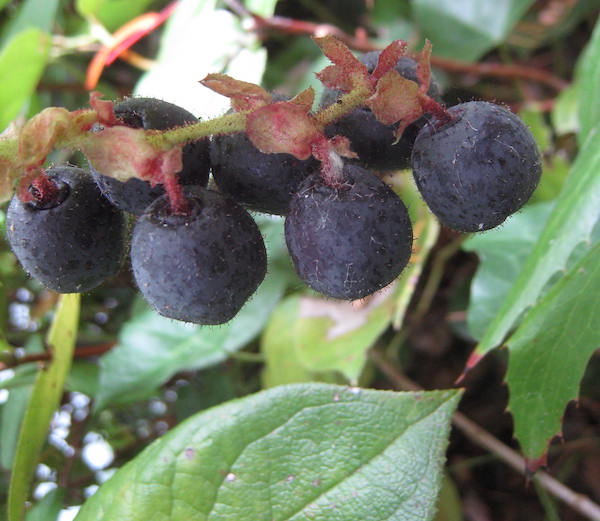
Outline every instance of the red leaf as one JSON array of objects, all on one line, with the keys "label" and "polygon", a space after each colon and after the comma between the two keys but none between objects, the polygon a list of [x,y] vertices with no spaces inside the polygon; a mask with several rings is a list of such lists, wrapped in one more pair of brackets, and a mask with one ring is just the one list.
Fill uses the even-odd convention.
[{"label": "red leaf", "polygon": [[386,47],[380,54],[377,65],[371,76],[373,79],[378,80],[384,76],[389,71],[394,69],[398,61],[405,53],[407,45],[405,41],[399,40],[395,40]]},{"label": "red leaf", "polygon": [[378,81],[375,95],[370,98],[367,103],[379,121],[387,125],[390,125],[402,120],[410,119],[414,121],[423,114],[419,98],[419,86],[414,82],[403,77],[395,70],[390,70]]},{"label": "red leaf", "polygon": [[224,96],[229,97],[232,101],[232,108],[237,112],[254,110],[264,106],[271,102],[272,96],[263,88],[255,84],[235,79],[224,74],[208,74],[200,83],[206,87]]},{"label": "red leaf", "polygon": [[289,153],[302,160],[310,158],[312,151],[312,144],[322,138],[323,136],[314,118],[301,106],[291,102],[277,102],[258,109],[247,116],[247,122],[246,131],[249,138],[258,149],[265,153]]},{"label": "red leaf", "polygon": [[313,38],[316,44],[321,48],[324,54],[335,64],[327,67],[317,75],[320,81],[326,86],[330,88],[349,92],[360,86],[370,88],[371,84],[366,66],[355,57],[347,46],[342,42],[331,35],[321,38]]},{"label": "red leaf", "polygon": [[145,131],[124,126],[116,126],[106,128],[92,135],[79,146],[94,168],[103,174],[122,181],[135,177],[150,181],[153,184],[162,183],[166,176],[174,175],[182,169],[181,154],[181,145],[167,151],[157,150],[145,140]]},{"label": "red leaf", "polygon": [[432,49],[432,45],[430,41],[426,40],[424,47],[417,56],[417,78],[419,82],[421,94],[426,94],[429,89],[431,77],[430,57]]},{"label": "red leaf", "polygon": [[302,91],[289,101],[299,106],[305,110],[305,112],[310,112],[312,109],[314,103],[315,93],[312,87],[308,87],[308,88]]},{"label": "red leaf", "polygon": [[47,156],[52,150],[57,139],[63,136],[69,130],[72,118],[71,113],[64,108],[54,107],[50,107],[45,109],[27,122],[22,129],[19,135],[19,157],[22,163],[26,166],[34,165],[37,166],[42,165]]},{"label": "red leaf", "polygon": [[114,102],[109,100],[104,100],[100,99],[103,95],[99,91],[90,92],[90,99],[89,103],[92,109],[96,112],[98,121],[101,124],[105,126],[113,126],[119,123],[114,111]]}]

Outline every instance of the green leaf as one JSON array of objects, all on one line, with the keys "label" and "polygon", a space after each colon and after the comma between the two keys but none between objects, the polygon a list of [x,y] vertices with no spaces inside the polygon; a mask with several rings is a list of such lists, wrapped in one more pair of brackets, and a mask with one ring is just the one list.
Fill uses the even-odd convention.
[{"label": "green leaf", "polygon": [[587,142],[581,149],[546,225],[532,252],[528,257],[519,275],[502,304],[498,313],[487,329],[477,349],[477,355],[481,356],[501,343],[524,311],[535,303],[551,277],[565,269],[570,255],[580,243],[590,241],[593,229],[600,217],[600,178],[597,174],[600,169],[600,126],[591,133]]},{"label": "green leaf", "polygon": [[578,86],[574,84],[568,87],[561,92],[556,99],[556,102],[551,113],[551,118],[552,124],[557,135],[561,135],[578,132],[579,128],[579,109],[580,95]]},{"label": "green leaf", "polygon": [[4,30],[2,36],[3,44],[18,34],[28,29],[36,28],[45,33],[50,34],[52,31],[58,7],[58,0],[26,0],[20,7],[16,16],[12,19]]},{"label": "green leaf", "polygon": [[33,385],[28,385],[15,388],[11,390],[6,401],[1,410],[0,423],[0,465],[5,469],[11,469],[13,464],[15,454],[22,422],[32,389]]},{"label": "green leaf", "polygon": [[56,521],[61,511],[65,494],[65,489],[59,488],[55,488],[46,494],[41,501],[32,507],[27,513],[25,521]]},{"label": "green leaf", "polygon": [[77,0],[76,5],[76,9],[82,16],[87,17],[91,16],[98,19],[109,31],[113,31],[132,19],[146,12],[153,3],[153,0]]},{"label": "green leaf", "polygon": [[8,521],[21,521],[25,508],[25,504],[41,450],[46,440],[51,419],[54,412],[58,407],[63,391],[65,380],[70,369],[76,337],[79,316],[80,294],[67,294],[61,296],[52,325],[48,334],[47,347],[52,350],[53,358],[44,369],[39,371],[24,417],[14,462],[10,485],[8,501]]},{"label": "green leaf", "polygon": [[529,314],[521,325],[507,342],[510,350],[507,380],[510,390],[509,409],[513,415],[515,423],[515,432],[526,457],[531,460],[538,460],[545,455],[551,438],[559,432],[563,413],[568,402],[577,398],[580,381],[589,359],[600,344],[600,298],[600,243],[595,246],[558,282]]},{"label": "green leaf", "polygon": [[276,5],[278,0],[245,0],[245,6],[253,13],[263,17],[270,17],[274,15]]},{"label": "green leaf", "polygon": [[265,358],[265,365],[262,376],[263,387],[267,388],[285,384],[318,381],[317,375],[306,369],[297,357],[294,346],[295,332],[290,326],[295,321],[298,314],[298,307],[299,301],[298,297],[290,297],[281,301],[272,313],[261,337],[261,351]]},{"label": "green leaf", "polygon": [[75,521],[215,520],[243,521],[360,519],[397,521],[430,520],[434,514],[451,417],[460,396],[460,391],[438,391],[418,393],[395,393],[319,384],[299,384],[278,387],[216,407],[191,418],[165,435],[120,470],[85,503]]},{"label": "green leaf", "polygon": [[24,31],[13,37],[5,46],[0,54],[0,75],[2,82],[0,89],[0,106],[2,110],[0,114],[0,131],[6,128],[9,123],[16,117],[34,91],[43,72],[48,57],[49,45],[49,36],[38,29],[33,28]]},{"label": "green leaf", "polygon": [[209,73],[222,72],[240,80],[259,84],[261,80],[266,62],[266,50],[262,48],[256,35],[248,32],[232,12],[216,8],[217,0],[180,0],[176,10],[168,21],[161,38],[161,44],[156,63],[152,70],[142,76],[135,89],[135,95],[156,97],[176,104],[203,118],[221,116],[230,106],[229,100],[202,86],[199,82]]},{"label": "green leaf", "polygon": [[494,2],[483,2],[479,0],[414,0],[412,4],[415,19],[423,33],[433,44],[433,51],[436,55],[470,61],[474,61],[481,57],[484,53],[503,42],[511,29],[533,3],[533,0],[502,0]]},{"label": "green leaf", "polygon": [[577,66],[577,79],[579,103],[579,113],[580,131],[578,135],[578,141],[580,146],[584,146],[591,134],[597,126],[600,119],[600,100],[598,96],[598,87],[600,84],[600,20],[597,20],[591,39],[588,43],[586,48],[579,58]]},{"label": "green leaf", "polygon": [[529,206],[508,218],[502,226],[481,234],[474,234],[462,244],[465,251],[475,251],[479,257],[480,263],[471,284],[469,306],[467,312],[467,323],[470,334],[477,339],[482,338],[489,324],[497,314],[503,301],[517,278],[527,257],[531,252],[536,244],[553,207],[550,202]]}]

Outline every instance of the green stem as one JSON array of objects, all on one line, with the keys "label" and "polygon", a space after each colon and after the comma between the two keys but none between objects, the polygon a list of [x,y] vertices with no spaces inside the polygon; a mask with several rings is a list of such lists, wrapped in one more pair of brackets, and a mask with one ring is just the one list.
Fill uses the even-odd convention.
[{"label": "green stem", "polygon": [[212,135],[217,135],[228,134],[236,132],[243,132],[246,127],[246,113],[231,113],[212,120],[204,121],[182,127],[172,129],[165,131],[154,131],[149,133],[148,140],[154,147],[161,148],[166,150],[178,144],[183,144],[197,140]]},{"label": "green stem", "polygon": [[372,93],[367,88],[358,88],[348,93],[343,95],[338,100],[316,114],[315,118],[323,128],[339,119],[356,108],[364,105],[366,100]]}]

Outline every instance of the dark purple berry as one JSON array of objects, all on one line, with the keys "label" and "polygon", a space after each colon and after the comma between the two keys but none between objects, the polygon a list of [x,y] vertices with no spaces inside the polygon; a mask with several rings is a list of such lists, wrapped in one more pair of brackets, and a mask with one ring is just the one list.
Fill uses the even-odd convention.
[{"label": "dark purple berry", "polygon": [[15,194],[7,210],[7,232],[11,247],[17,258],[27,272],[49,289],[61,293],[72,293],[89,291],[117,272],[123,260],[125,247],[125,221],[123,213],[109,203],[102,195],[89,173],[78,168],[66,166],[47,169],[46,175],[59,188],[56,196],[42,204],[21,202]]},{"label": "dark purple berry", "polygon": [[435,119],[421,130],[415,143],[412,158],[413,173],[418,188],[429,207],[442,224],[459,231],[472,232],[490,229],[500,224],[510,215],[522,207],[531,196],[537,185],[542,171],[540,154],[533,136],[524,123],[506,108],[488,102],[476,101],[450,107],[449,112],[455,119],[451,122],[440,126]]},{"label": "dark purple berry", "polygon": [[163,196],[153,202],[139,219],[133,231],[131,254],[133,273],[142,295],[157,312],[169,318],[200,324],[221,324],[233,318],[262,281],[266,272],[266,251],[259,229],[247,211],[232,200],[219,193],[199,187],[190,187],[185,190],[191,206],[189,215],[176,215],[171,212],[167,196]]},{"label": "dark purple berry", "polygon": [[[124,125],[134,128],[142,128],[150,130],[163,130],[198,122],[196,117],[184,109],[173,104],[157,99],[156,98],[129,98],[115,104],[115,113]],[[136,215],[141,215],[147,206],[157,198],[165,193],[161,185],[151,186],[149,182],[136,178],[132,178],[125,182],[103,175],[92,169],[95,178],[104,195],[116,206],[123,210]],[[183,170],[177,174],[180,184],[206,186],[209,175],[210,164],[208,139],[198,141],[187,144],[183,149]]]},{"label": "dark purple berry", "polygon": [[342,187],[334,188],[326,185],[319,174],[315,174],[306,179],[292,200],[285,224],[285,234],[288,247],[298,275],[310,287],[328,296],[340,299],[352,300],[364,297],[384,287],[394,280],[408,263],[412,247],[412,227],[406,208],[398,196],[384,183],[372,173],[358,166],[346,165],[343,172],[344,180]]},{"label": "dark purple berry", "polygon": [[267,213],[285,215],[288,211],[290,199],[300,183],[309,175],[318,170],[318,163],[314,159],[300,160],[289,154],[282,153],[274,154],[266,154],[259,151],[244,134],[238,134],[215,137],[211,145],[211,158],[213,177],[219,189],[250,209]]},{"label": "dark purple berry", "polygon": [[[378,121],[369,108],[365,107],[355,109],[327,127],[326,132],[327,136],[341,135],[349,138],[351,148],[358,156],[356,163],[367,168],[381,171],[405,169],[409,167],[413,143],[419,131],[427,121],[426,117],[421,118],[406,128],[399,142],[394,144],[396,138],[394,134],[399,124],[386,125]],[[404,77],[417,83],[416,62],[409,57],[401,57],[396,66],[396,70]],[[363,55],[361,59],[371,73],[375,69],[380,52],[371,52]],[[321,106],[327,106],[335,102],[342,93],[329,89],[325,89],[321,102]],[[440,97],[437,83],[432,79],[428,93],[433,98],[439,101]]]}]

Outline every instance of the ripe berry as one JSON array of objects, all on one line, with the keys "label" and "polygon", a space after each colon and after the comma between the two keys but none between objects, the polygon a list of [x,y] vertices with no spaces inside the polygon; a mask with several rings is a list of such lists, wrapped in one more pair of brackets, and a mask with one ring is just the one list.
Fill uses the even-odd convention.
[{"label": "ripe berry", "polygon": [[155,310],[166,317],[201,324],[220,324],[232,319],[265,277],[266,269],[266,252],[261,234],[253,219],[243,208],[233,201],[216,192],[199,187],[190,187],[185,190],[192,207],[188,215],[178,215],[171,212],[167,196],[163,196],[153,202],[139,219],[133,231],[131,254],[133,272],[142,295]]},{"label": "ripe berry", "polygon": [[320,175],[314,174],[305,180],[292,200],[289,213],[285,222],[285,234],[288,247],[298,275],[310,287],[331,297],[350,300],[364,297],[387,285],[397,277],[409,261],[412,245],[412,228],[406,208],[398,196],[384,183],[369,171],[357,166],[344,165],[344,184],[336,189],[326,185]]},{"label": "ripe berry", "polygon": [[318,164],[314,159],[300,160],[289,154],[282,153],[274,154],[266,154],[259,151],[243,133],[216,137],[211,144],[211,158],[213,177],[219,189],[250,209],[262,212],[283,215],[287,214],[290,199],[300,183],[309,175],[317,171]]},{"label": "ripe berry", "polygon": [[[140,128],[158,130],[162,130],[197,122],[197,117],[182,108],[161,100],[150,98],[130,98],[115,104],[114,110],[117,117],[123,124],[132,128]],[[102,175],[92,168],[92,172],[102,192],[114,205],[123,210],[136,215],[141,215],[147,206],[158,197],[165,193],[160,185],[152,187],[149,182],[134,178],[122,182],[114,178]],[[180,184],[207,186],[210,164],[208,139],[187,144],[183,149],[183,170],[177,174]]]},{"label": "ripe berry", "polygon": [[417,186],[430,209],[444,225],[459,231],[472,232],[490,229],[502,223],[506,218],[524,205],[535,190],[541,174],[541,158],[533,136],[524,123],[510,111],[498,105],[486,102],[477,101],[460,104],[450,108],[449,112],[456,120],[438,127],[435,120],[422,129],[415,143],[412,158],[413,173]]},{"label": "ripe berry", "polygon": [[25,270],[49,289],[61,293],[88,292],[119,270],[124,255],[125,221],[123,214],[103,197],[89,173],[78,168],[65,166],[48,169],[46,173],[49,179],[57,185],[58,192],[50,201],[23,203],[14,195],[7,212],[7,224],[8,238],[13,251]]},{"label": "ripe berry", "polygon": [[[356,163],[369,169],[382,170],[396,170],[408,168],[413,144],[419,131],[428,119],[423,117],[406,128],[399,142],[394,144],[396,139],[394,133],[397,128],[398,124],[388,126],[378,121],[374,115],[368,107],[358,107],[335,122],[326,127],[326,133],[329,137],[340,135],[348,137],[351,143],[351,148],[359,157]],[[404,77],[417,83],[416,62],[409,57],[401,57],[397,63],[396,70]],[[371,73],[374,70],[380,53],[375,51],[364,54],[360,59]],[[337,91],[325,88],[321,101],[321,106],[327,106],[335,102],[341,94]],[[439,101],[440,97],[437,83],[432,79],[428,93],[433,98]]]}]

